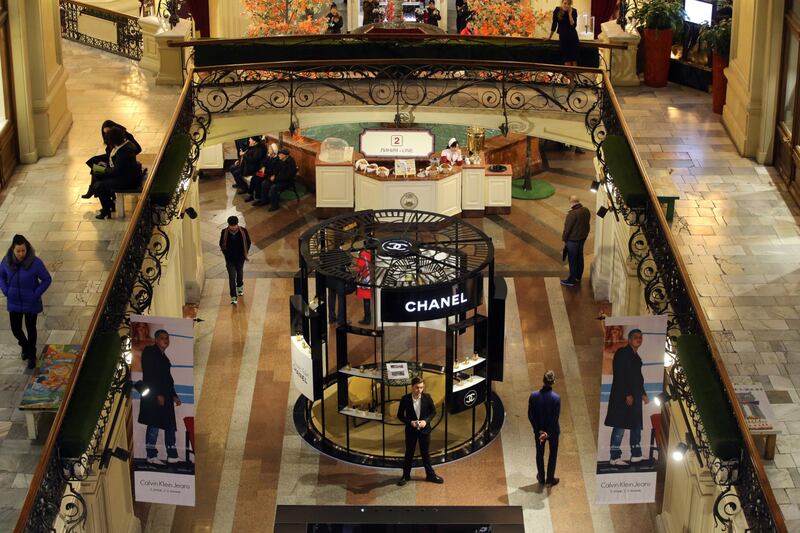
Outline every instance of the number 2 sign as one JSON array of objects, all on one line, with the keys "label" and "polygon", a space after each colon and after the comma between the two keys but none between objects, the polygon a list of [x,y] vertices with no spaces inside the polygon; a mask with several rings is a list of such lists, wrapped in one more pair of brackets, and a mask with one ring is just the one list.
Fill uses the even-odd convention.
[{"label": "number 2 sign", "polygon": [[394,146],[402,146],[403,144],[403,136],[399,135],[395,135],[391,136],[391,145]]}]

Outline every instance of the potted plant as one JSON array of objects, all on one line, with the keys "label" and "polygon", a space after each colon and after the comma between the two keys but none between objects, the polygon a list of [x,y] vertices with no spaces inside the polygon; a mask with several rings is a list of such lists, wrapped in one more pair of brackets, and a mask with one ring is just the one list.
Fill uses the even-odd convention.
[{"label": "potted plant", "polygon": [[701,27],[699,37],[701,44],[712,51],[712,109],[714,113],[721,114],[726,100],[727,80],[723,70],[728,66],[730,53],[731,29],[731,19],[723,19],[710,26],[705,24]]},{"label": "potted plant", "polygon": [[643,35],[645,62],[645,84],[654,87],[662,87],[667,85],[669,70],[670,54],[673,37],[673,32],[680,29],[686,16],[682,0],[650,0],[639,3],[633,10],[633,15]]}]

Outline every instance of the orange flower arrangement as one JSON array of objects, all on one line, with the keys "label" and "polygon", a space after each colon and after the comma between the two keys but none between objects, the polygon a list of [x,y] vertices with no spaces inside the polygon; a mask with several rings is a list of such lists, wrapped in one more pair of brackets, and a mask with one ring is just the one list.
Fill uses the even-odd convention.
[{"label": "orange flower arrangement", "polygon": [[528,1],[512,0],[493,0],[481,4],[475,11],[475,35],[525,37],[535,37],[538,32],[540,38],[547,35],[550,13],[546,10],[535,10]]},{"label": "orange flower arrangement", "polygon": [[241,0],[243,6],[251,21],[247,34],[252,37],[276,35],[319,34],[325,31],[326,26],[324,17],[319,17],[330,4],[330,0]]}]

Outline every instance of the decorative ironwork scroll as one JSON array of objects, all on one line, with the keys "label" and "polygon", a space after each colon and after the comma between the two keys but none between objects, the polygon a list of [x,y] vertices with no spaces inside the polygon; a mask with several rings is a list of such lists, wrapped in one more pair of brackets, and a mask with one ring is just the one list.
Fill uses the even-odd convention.
[{"label": "decorative ironwork scroll", "polygon": [[[72,0],[59,0],[61,16],[61,34],[63,38],[131,59],[140,60],[143,54],[143,38],[138,18]],[[105,40],[81,32],[79,20],[83,17],[90,17],[115,24],[116,30],[116,38],[115,42]]]}]

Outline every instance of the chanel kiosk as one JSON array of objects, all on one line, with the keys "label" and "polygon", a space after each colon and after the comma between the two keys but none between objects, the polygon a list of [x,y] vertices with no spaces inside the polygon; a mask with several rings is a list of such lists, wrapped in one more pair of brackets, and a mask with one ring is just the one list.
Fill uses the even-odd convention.
[{"label": "chanel kiosk", "polygon": [[[300,435],[319,451],[345,461],[381,467],[401,467],[404,449],[404,427],[396,418],[400,397],[409,392],[412,377],[422,376],[436,406],[430,449],[433,463],[442,463],[466,456],[491,442],[499,433],[505,415],[502,402],[492,389],[492,383],[503,379],[505,302],[506,290],[504,279],[494,276],[493,244],[480,229],[459,219],[429,212],[405,210],[358,211],[330,219],[304,233],[300,239],[300,269],[295,278],[295,294],[290,298],[293,382],[301,394],[294,407],[294,423]],[[369,315],[364,318],[366,297],[370,300]],[[334,320],[343,315],[350,320],[339,324]],[[336,300],[335,309],[329,307],[329,298]]]}]

